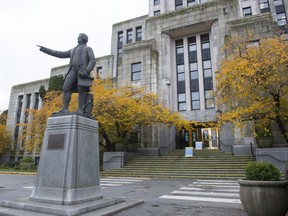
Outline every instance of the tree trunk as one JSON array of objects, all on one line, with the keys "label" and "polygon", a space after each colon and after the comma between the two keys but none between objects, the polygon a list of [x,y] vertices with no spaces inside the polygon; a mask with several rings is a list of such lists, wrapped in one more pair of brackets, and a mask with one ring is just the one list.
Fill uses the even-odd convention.
[{"label": "tree trunk", "polygon": [[99,127],[100,133],[104,139],[106,143],[106,147],[105,150],[109,152],[115,151],[115,143],[112,143],[109,138],[109,137],[106,132],[101,126],[99,123]]},{"label": "tree trunk", "polygon": [[278,95],[274,95],[274,99],[276,103],[275,106],[275,112],[276,116],[274,117],[276,117],[275,121],[281,131],[284,138],[285,138],[286,142],[288,142],[288,138],[287,129],[286,129],[284,124],[281,118],[280,113],[280,96]]}]

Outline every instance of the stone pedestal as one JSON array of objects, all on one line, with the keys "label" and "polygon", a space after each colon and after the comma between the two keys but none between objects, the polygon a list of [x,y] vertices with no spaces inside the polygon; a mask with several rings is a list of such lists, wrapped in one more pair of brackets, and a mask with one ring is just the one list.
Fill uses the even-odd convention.
[{"label": "stone pedestal", "polygon": [[47,123],[45,135],[43,143],[40,162],[36,182],[30,200],[40,202],[70,205],[96,200],[102,198],[100,190],[99,161],[98,127],[98,123],[94,120],[80,116],[75,115],[66,116],[49,118]]},{"label": "stone pedestal", "polygon": [[142,201],[125,202],[123,198],[116,199],[112,198],[103,198],[100,188],[99,161],[98,122],[82,116],[76,115],[71,115],[55,117],[50,117],[47,123],[41,154],[35,186],[29,199],[19,199],[16,201],[2,201],[1,206],[13,209],[6,215],[29,215],[33,212],[37,212],[38,215],[46,214],[53,215],[80,215],[95,211],[95,215],[107,215],[107,213],[120,211],[136,205],[142,203]]}]

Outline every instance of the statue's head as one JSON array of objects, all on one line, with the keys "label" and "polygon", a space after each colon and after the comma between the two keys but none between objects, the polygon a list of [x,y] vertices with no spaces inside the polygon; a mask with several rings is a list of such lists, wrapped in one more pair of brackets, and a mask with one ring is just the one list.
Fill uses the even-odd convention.
[{"label": "statue's head", "polygon": [[88,36],[85,34],[84,33],[80,33],[78,39],[78,43],[85,43],[85,45],[88,41]]}]

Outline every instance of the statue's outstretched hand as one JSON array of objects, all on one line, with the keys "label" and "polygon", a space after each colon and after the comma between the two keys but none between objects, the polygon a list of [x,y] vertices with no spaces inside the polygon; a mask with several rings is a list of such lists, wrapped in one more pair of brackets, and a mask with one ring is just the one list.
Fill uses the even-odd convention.
[{"label": "statue's outstretched hand", "polygon": [[36,46],[41,48],[39,50],[43,52],[46,48],[40,45],[38,45]]}]

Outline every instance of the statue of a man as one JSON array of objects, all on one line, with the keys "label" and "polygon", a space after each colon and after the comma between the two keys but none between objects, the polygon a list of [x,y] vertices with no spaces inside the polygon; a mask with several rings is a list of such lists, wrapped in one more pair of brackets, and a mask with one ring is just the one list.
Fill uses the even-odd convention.
[{"label": "statue of a man", "polygon": [[88,41],[88,37],[86,34],[80,33],[78,39],[78,45],[70,50],[62,52],[60,51],[52,50],[42,46],[39,46],[41,51],[52,56],[60,58],[70,58],[69,68],[64,80],[63,89],[63,107],[60,111],[60,113],[68,113],[68,109],[71,98],[72,93],[79,93],[78,100],[78,106],[77,113],[84,114],[86,97],[92,85],[92,82],[94,78],[90,76],[90,74],[94,67],[96,63],[94,55],[92,48],[88,47],[86,44]]}]

